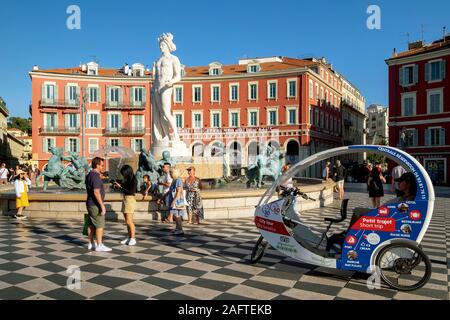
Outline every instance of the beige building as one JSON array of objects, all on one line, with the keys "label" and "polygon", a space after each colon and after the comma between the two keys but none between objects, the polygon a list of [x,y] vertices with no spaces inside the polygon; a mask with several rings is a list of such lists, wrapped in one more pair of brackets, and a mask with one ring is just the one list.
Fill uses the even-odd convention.
[{"label": "beige building", "polygon": [[8,109],[4,100],[0,96],[0,162],[5,163],[9,167],[14,166],[19,163],[23,156],[25,142],[20,139],[16,135],[21,135],[21,131],[17,132],[14,128],[11,133],[7,126],[7,119],[9,115]]},{"label": "beige building", "polygon": [[[22,151],[22,152],[18,158],[20,164],[27,164],[25,165],[37,164],[37,161],[33,162],[32,159],[32,136],[29,136],[27,133],[15,128],[11,128],[7,130],[10,135],[14,137],[24,145]],[[17,150],[18,153],[21,150]]]},{"label": "beige building", "polygon": [[389,108],[381,105],[371,104],[367,110],[367,139],[368,143],[373,144],[383,144],[389,142],[388,120],[389,122]]},{"label": "beige building", "polygon": [[[366,119],[367,117],[365,113],[365,99],[358,88],[342,77],[342,104],[341,102],[342,110],[342,136],[344,145],[366,145]],[[359,153],[357,154],[351,154],[345,157],[344,161],[352,162],[355,161],[361,164],[365,159],[365,153]]]}]

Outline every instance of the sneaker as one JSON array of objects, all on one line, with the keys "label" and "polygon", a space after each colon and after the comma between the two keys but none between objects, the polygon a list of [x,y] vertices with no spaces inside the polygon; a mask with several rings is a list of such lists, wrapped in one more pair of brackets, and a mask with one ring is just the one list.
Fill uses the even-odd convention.
[{"label": "sneaker", "polygon": [[172,233],[175,235],[184,235],[184,231],[180,230],[176,230]]},{"label": "sneaker", "polygon": [[129,246],[135,246],[136,244],[137,243],[135,238],[131,238],[127,244]]},{"label": "sneaker", "polygon": [[91,243],[89,242],[87,247],[89,251],[90,250],[95,250],[97,246],[97,243],[94,239],[94,243]]},{"label": "sneaker", "polygon": [[95,251],[98,252],[108,252],[112,251],[112,249],[108,247],[103,244],[100,244],[100,245],[96,247]]},{"label": "sneaker", "polygon": [[126,239],[120,242],[122,245],[128,245],[128,243],[130,240],[131,239],[127,237]]}]

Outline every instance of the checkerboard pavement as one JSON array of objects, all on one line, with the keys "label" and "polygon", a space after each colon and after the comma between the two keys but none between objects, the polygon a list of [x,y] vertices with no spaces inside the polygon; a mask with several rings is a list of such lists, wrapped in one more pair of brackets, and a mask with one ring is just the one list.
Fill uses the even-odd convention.
[{"label": "checkerboard pavement", "polygon": [[[58,299],[168,299],[172,300],[183,299],[356,299],[449,299],[449,287],[450,227],[445,209],[450,205],[450,198],[439,198],[436,202],[436,208],[432,222],[422,245],[432,262],[433,274],[428,284],[422,289],[407,294],[384,287],[370,291],[366,286],[367,275],[312,266],[293,260],[272,249],[268,250],[259,264],[249,265],[250,253],[259,235],[251,219],[239,219],[206,222],[199,226],[185,226],[185,237],[169,236],[169,225],[155,222],[137,221],[137,247],[128,247],[120,244],[126,229],[122,222],[107,222],[105,243],[114,249],[111,253],[90,252],[85,248],[86,240],[81,234],[81,222],[72,220],[56,221],[37,219],[19,222],[7,217],[0,217],[0,299],[33,299],[37,300]],[[314,209],[303,214],[303,219],[317,228],[324,230],[323,218],[338,215],[338,201],[334,207]],[[66,285],[68,277],[67,268],[73,265],[80,267],[82,281],[80,290],[69,290]],[[367,195],[355,192],[347,194],[350,200],[349,208],[368,204]],[[347,224],[343,224],[334,231],[344,230]]]}]

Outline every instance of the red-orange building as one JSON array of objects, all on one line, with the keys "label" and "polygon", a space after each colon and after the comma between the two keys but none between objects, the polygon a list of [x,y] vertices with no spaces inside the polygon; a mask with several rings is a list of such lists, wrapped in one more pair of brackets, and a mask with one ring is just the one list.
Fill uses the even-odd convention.
[{"label": "red-orange building", "polygon": [[450,79],[449,75],[450,53],[450,35],[446,37],[427,45],[422,42],[410,43],[407,51],[395,54],[385,62],[389,65],[389,145],[402,147],[420,161],[428,171],[434,184],[441,185],[448,185],[450,181],[449,175],[450,171],[450,148],[449,144],[450,138]]},{"label": "red-orange building", "polygon": [[[217,62],[201,67],[183,67],[181,83],[175,84],[173,98],[173,110],[181,136],[194,155],[219,156],[225,146],[232,156],[231,163],[246,166],[259,151],[263,144],[278,146],[286,153],[287,161],[295,162],[315,152],[342,145],[341,113],[342,79],[324,59],[296,59],[284,57],[262,58],[241,60],[235,65],[223,65]],[[84,154],[89,158],[101,147],[108,145],[117,145],[129,147],[139,153],[141,146],[151,147],[151,104],[150,93],[152,80],[151,73],[140,64],[116,69],[102,69],[95,62],[75,68],[65,69],[40,70],[36,67],[30,74],[32,81],[33,154],[41,167],[49,158],[48,147],[53,146],[63,147],[68,151],[83,152],[83,136],[84,141]],[[83,112],[80,107],[85,96],[86,129],[83,135],[81,117]]]}]

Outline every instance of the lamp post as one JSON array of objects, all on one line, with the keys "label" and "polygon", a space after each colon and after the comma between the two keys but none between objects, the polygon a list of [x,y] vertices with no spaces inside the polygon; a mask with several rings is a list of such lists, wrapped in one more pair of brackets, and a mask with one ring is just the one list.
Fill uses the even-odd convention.
[{"label": "lamp post", "polygon": [[82,148],[82,157],[84,158],[86,157],[85,150],[85,126],[86,128],[85,121],[86,121],[85,116],[86,107],[87,97],[87,88],[85,87],[81,87],[81,96],[82,94],[81,101],[81,128],[82,132],[81,133],[82,137],[81,140],[82,138],[81,146],[82,144],[81,150]]}]

